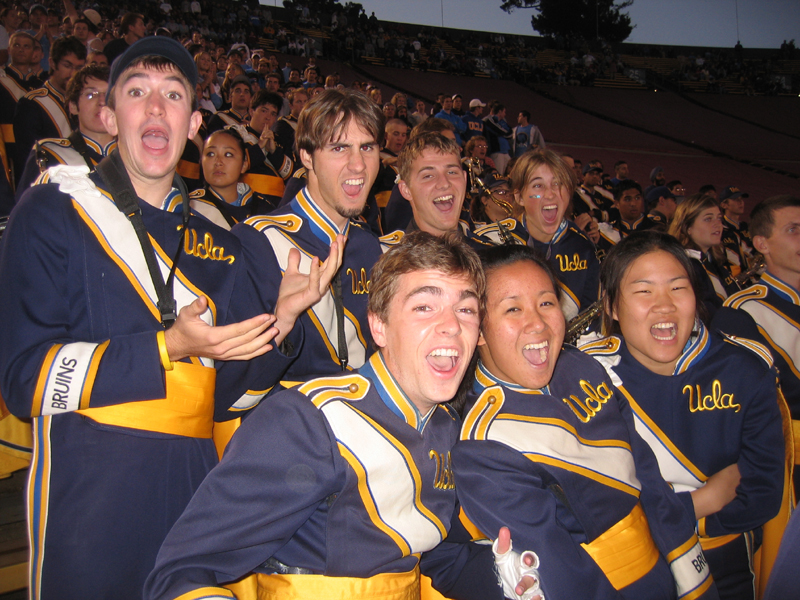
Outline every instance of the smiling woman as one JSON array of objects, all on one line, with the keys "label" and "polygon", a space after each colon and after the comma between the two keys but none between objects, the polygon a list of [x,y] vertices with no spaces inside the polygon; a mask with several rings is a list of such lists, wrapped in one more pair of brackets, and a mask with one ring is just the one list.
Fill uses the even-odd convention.
[{"label": "smiling woman", "polygon": [[[636,434],[630,409],[601,366],[572,346],[562,346],[566,322],[559,308],[560,289],[553,268],[530,247],[516,246],[493,247],[482,257],[487,279],[486,307],[479,344],[480,357],[460,439],[453,452],[453,468],[460,501],[469,519],[483,532],[492,532],[507,524],[517,546],[534,549],[540,556],[541,588],[547,598],[578,598],[592,590],[592,599],[633,598],[640,600],[675,598],[676,590],[692,589],[697,599],[717,597],[689,517],[659,474],[656,460],[646,443]],[[700,572],[689,563],[699,558]]]},{"label": "smiling woman", "polygon": [[768,349],[750,340],[725,337],[707,328],[699,317],[696,274],[684,249],[672,236],[652,230],[633,233],[611,249],[603,264],[601,276],[605,304],[604,331],[612,335],[581,347],[601,363],[633,410],[637,431],[651,447],[659,462],[660,470],[682,505],[688,519],[697,522],[697,531],[721,598],[753,598],[752,540],[760,540],[762,526],[779,512],[784,482],[784,442],[776,386],[776,375]]}]

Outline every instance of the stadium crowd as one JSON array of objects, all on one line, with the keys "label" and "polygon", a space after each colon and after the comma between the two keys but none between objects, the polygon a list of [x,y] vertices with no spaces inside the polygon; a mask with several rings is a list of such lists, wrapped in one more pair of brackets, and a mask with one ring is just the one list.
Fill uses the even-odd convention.
[{"label": "stadium crowd", "polygon": [[[800,541],[794,532],[775,559],[793,504],[794,430],[800,435],[800,263],[800,199],[788,195],[762,200],[744,223],[746,191],[734,186],[686,189],[677,174],[654,165],[647,181],[634,181],[623,156],[613,165],[553,151],[528,109],[509,115],[503,102],[448,89],[432,103],[320,70],[317,58],[380,57],[392,66],[471,73],[479,66],[426,30],[409,37],[355,7],[334,2],[286,2],[291,22],[276,22],[268,6],[200,0],[133,2],[113,14],[103,4],[11,4],[0,12],[0,131],[4,143],[0,216],[10,216],[0,247],[0,408],[0,466],[5,473],[29,466],[30,590],[34,598],[230,598],[281,597],[417,598],[420,589],[454,598],[575,598],[591,589],[598,598],[779,598],[797,582],[790,562]],[[625,67],[609,46],[583,48],[542,77],[581,84]],[[535,69],[536,49],[498,35],[459,41],[493,60],[496,77]],[[738,66],[721,56],[688,62],[680,77],[720,78]],[[281,65],[262,39],[293,59]],[[323,41],[302,29],[323,27],[330,33]]]}]

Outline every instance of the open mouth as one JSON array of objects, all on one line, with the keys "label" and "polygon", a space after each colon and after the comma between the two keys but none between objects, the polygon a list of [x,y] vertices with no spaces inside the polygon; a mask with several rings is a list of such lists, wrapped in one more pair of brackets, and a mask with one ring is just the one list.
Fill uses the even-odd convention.
[{"label": "open mouth", "polygon": [[428,364],[436,371],[442,373],[447,373],[453,371],[457,366],[459,359],[459,354],[458,350],[450,348],[437,348],[430,353],[427,357]]},{"label": "open mouth", "polygon": [[453,207],[455,199],[454,195],[450,194],[433,199],[433,205],[438,209],[444,212],[449,210]]},{"label": "open mouth", "polygon": [[541,210],[542,216],[545,222],[550,223],[555,223],[558,217],[558,204],[550,204],[542,206]]},{"label": "open mouth", "polygon": [[535,366],[539,366],[547,362],[549,351],[549,342],[547,340],[537,343],[526,344],[523,348],[523,355],[528,362]]},{"label": "open mouth", "polygon": [[364,185],[364,178],[354,178],[345,180],[342,187],[347,195],[351,196],[355,196],[359,195]]},{"label": "open mouth", "polygon": [[674,340],[677,336],[678,331],[676,323],[668,322],[666,323],[658,323],[652,326],[650,330],[652,336],[659,341],[669,341]]},{"label": "open mouth", "polygon": [[161,129],[154,129],[156,128],[146,130],[142,137],[142,141],[146,148],[157,151],[165,149],[169,142],[169,138],[165,131]]}]

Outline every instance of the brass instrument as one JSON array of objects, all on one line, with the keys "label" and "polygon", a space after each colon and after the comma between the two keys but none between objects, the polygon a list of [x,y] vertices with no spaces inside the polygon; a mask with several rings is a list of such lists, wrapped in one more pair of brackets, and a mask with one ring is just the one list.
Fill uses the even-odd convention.
[{"label": "brass instrument", "polygon": [[39,170],[40,174],[45,172],[49,167],[49,163],[47,153],[41,148],[38,139],[35,143],[34,147],[36,159],[36,163]]},{"label": "brass instrument", "polygon": [[564,342],[571,344],[575,344],[582,335],[587,332],[590,325],[602,312],[603,308],[603,300],[602,299],[591,304],[588,308],[577,315],[568,322],[566,328]]},{"label": "brass instrument", "polygon": [[[513,217],[514,208],[511,203],[499,197],[492,193],[479,176],[480,172],[480,160],[474,157],[463,159],[468,168],[468,173],[470,181],[470,188],[488,196],[495,204],[504,210],[507,218]],[[508,227],[499,220],[496,224],[503,239],[504,245],[515,245],[521,242],[512,235]]]},{"label": "brass instrument", "polygon": [[763,256],[757,252],[751,267],[745,271],[740,272],[734,279],[739,286],[745,286],[752,277],[753,279],[756,275],[760,276],[766,268],[766,263]]}]

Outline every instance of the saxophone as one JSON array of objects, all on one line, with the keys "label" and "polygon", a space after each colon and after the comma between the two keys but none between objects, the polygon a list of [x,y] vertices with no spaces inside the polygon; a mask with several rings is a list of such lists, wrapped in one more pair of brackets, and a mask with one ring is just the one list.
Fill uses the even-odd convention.
[{"label": "saxophone", "polygon": [[[511,203],[499,197],[492,193],[479,176],[480,168],[480,164],[479,159],[473,157],[464,159],[467,164],[471,190],[479,190],[481,194],[486,194],[494,203],[505,211],[507,219],[513,216],[514,208]],[[512,235],[508,227],[499,220],[496,224],[503,240],[503,245],[515,245],[520,244],[520,241]]]},{"label": "saxophone", "polygon": [[742,287],[746,285],[752,277],[755,283],[755,277],[761,275],[766,267],[766,263],[763,256],[758,252],[755,257],[750,268],[745,271],[740,272],[734,279],[738,285]]},{"label": "saxophone", "polygon": [[564,340],[567,343],[574,345],[583,334],[587,332],[590,325],[603,311],[603,300],[601,299],[591,304],[586,310],[573,317],[567,324]]}]

